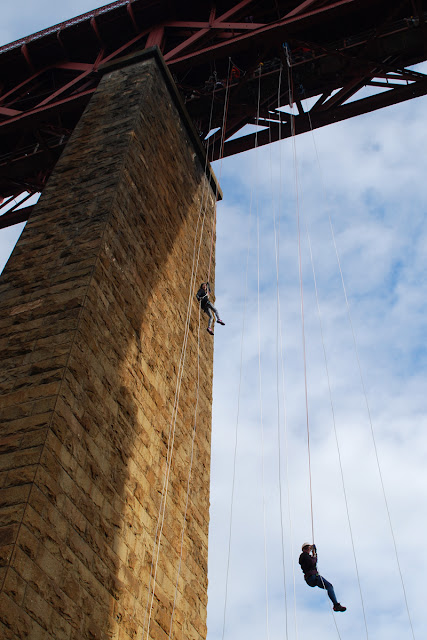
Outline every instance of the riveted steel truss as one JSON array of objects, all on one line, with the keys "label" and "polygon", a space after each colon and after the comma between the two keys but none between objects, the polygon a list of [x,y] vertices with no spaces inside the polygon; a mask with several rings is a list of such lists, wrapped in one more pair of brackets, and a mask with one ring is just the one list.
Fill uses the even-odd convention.
[{"label": "riveted steel truss", "polygon": [[[120,0],[97,10],[0,48],[0,198],[42,191],[45,183],[100,79],[99,67],[154,45],[159,47],[170,70],[197,131],[207,147],[210,160],[232,155],[253,147],[256,139],[253,131],[230,140],[247,125],[257,124],[264,128],[257,133],[257,144],[262,145],[427,93],[427,76],[410,68],[426,59],[426,24],[427,0],[212,0]],[[8,214],[8,222],[23,216],[16,211]],[[227,117],[224,124],[225,102]]]}]

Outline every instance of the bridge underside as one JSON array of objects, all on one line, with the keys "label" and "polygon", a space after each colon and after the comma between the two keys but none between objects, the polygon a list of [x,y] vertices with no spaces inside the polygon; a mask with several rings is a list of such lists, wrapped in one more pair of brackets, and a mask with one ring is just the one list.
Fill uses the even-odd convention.
[{"label": "bridge underside", "polygon": [[[4,198],[1,227],[24,219],[26,214],[9,210],[8,199],[21,194],[41,191],[99,82],[100,66],[155,45],[160,49],[201,139],[218,129],[209,139],[209,156],[211,160],[241,152],[254,147],[254,132],[229,140],[246,126],[257,123],[266,128],[258,133],[257,145],[261,145],[364,113],[427,93],[427,76],[410,68],[426,59],[427,35],[426,30],[427,0],[240,0],[203,1],[199,0],[120,0],[108,6],[0,48],[0,198]],[[225,104],[227,114],[221,143]]]}]

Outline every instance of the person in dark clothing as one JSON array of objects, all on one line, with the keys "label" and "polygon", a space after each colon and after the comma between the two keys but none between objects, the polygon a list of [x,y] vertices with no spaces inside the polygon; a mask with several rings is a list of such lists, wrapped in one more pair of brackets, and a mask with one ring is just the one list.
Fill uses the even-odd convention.
[{"label": "person in dark clothing", "polygon": [[337,600],[334,590],[333,585],[320,575],[317,570],[317,553],[315,545],[311,545],[310,543],[304,543],[302,546],[302,552],[299,558],[299,563],[304,574],[304,578],[308,586],[313,587],[317,586],[318,587],[326,590],[330,599],[333,604],[333,611],[342,612],[346,611],[346,607],[343,607]]},{"label": "person in dark clothing", "polygon": [[208,315],[209,319],[207,330],[212,336],[214,333],[212,327],[213,320],[215,315],[217,322],[222,325],[226,325],[220,318],[217,310],[211,303],[209,299],[209,295],[211,292],[209,283],[206,282],[201,284],[199,289],[196,295],[197,300],[200,302],[202,310]]}]

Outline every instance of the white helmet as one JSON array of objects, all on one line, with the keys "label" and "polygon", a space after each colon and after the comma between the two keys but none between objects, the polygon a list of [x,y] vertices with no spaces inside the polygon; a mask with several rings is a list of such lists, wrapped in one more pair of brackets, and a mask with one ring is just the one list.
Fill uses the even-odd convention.
[{"label": "white helmet", "polygon": [[302,551],[304,551],[304,548],[310,546],[312,546],[310,542],[304,542],[302,546]]}]

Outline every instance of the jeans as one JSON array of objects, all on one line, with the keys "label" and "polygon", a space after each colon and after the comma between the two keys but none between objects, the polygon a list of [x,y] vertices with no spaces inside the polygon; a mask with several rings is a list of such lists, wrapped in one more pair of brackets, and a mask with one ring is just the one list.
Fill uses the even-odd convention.
[{"label": "jeans", "polygon": [[326,589],[330,599],[334,605],[338,603],[334,590],[333,585],[321,576],[319,575],[305,576],[305,580],[309,587],[314,587],[316,586],[322,589]]},{"label": "jeans", "polygon": [[217,320],[219,319],[219,315],[218,312],[214,306],[209,302],[208,302],[204,305],[203,310],[209,317],[209,318],[208,328],[211,328],[213,320],[213,316],[212,311],[215,315]]}]

